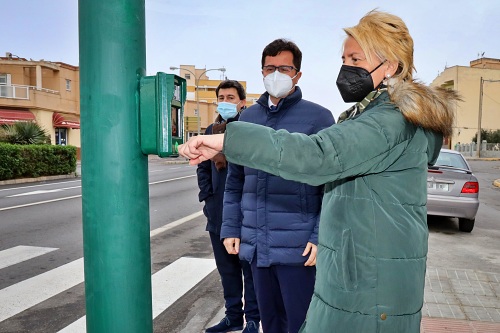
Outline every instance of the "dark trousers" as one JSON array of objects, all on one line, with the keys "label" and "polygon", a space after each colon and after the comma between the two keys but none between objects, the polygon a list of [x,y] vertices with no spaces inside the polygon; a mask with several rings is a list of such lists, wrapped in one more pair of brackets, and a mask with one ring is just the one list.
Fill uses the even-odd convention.
[{"label": "dark trousers", "polygon": [[[243,314],[247,322],[250,321],[260,322],[259,312],[250,265],[247,261],[240,261],[238,255],[228,254],[219,235],[209,232],[215,259],[217,268],[221,278],[225,302],[226,314],[230,321],[238,323],[243,321]],[[244,304],[241,300],[244,295]]]},{"label": "dark trousers", "polygon": [[314,291],[315,275],[316,270],[315,266],[296,266],[276,265],[268,267],[257,267],[256,260],[254,260],[251,265],[258,302],[261,315],[261,322],[264,333],[297,333],[305,320],[307,311]]}]

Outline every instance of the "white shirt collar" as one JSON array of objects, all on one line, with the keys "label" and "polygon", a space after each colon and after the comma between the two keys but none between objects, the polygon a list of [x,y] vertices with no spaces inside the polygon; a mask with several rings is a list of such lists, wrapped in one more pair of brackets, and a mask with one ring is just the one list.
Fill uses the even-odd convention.
[{"label": "white shirt collar", "polygon": [[273,103],[272,102],[269,94],[268,101],[268,105],[270,109],[273,105],[274,106],[276,107],[278,106]]}]

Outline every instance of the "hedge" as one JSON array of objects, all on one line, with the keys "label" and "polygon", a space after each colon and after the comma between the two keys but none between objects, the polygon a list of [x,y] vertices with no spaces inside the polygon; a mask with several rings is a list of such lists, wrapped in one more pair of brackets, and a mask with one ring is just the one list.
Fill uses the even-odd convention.
[{"label": "hedge", "polygon": [[0,143],[0,180],[4,180],[22,178],[29,178],[45,176],[70,174],[76,172],[76,158],[77,148],[73,146],[47,145],[18,145],[14,144]]}]

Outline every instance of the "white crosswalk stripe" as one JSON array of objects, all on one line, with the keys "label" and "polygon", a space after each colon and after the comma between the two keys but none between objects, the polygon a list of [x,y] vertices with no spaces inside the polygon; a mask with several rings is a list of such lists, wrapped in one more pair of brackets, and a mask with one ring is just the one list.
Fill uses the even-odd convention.
[{"label": "white crosswalk stripe", "polygon": [[[211,272],[215,269],[215,261],[212,259],[203,259],[182,257],[153,275],[152,277],[153,311],[153,318],[155,318],[170,306],[198,283]],[[59,333],[85,333],[86,329],[86,319],[83,317],[58,332]]]},{"label": "white crosswalk stripe", "polygon": [[0,252],[0,269],[28,260],[47,253],[53,251],[57,250],[57,248],[38,247],[28,246],[17,246]]},{"label": "white crosswalk stripe", "polygon": [[[84,281],[83,258],[74,261],[0,290],[0,322],[7,319]],[[202,280],[215,269],[215,259],[207,259],[187,257],[182,257],[152,275],[153,309],[153,318],[155,318]],[[19,246],[0,251],[0,268],[4,268],[58,249],[49,248],[25,246]],[[86,329],[86,320],[85,315],[57,333],[84,333]]]},{"label": "white crosswalk stripe", "polygon": [[[4,321],[75,286],[84,282],[84,267],[83,258],[81,258],[46,272],[9,286],[0,290],[0,322]],[[152,275],[153,319],[158,316],[200,282],[216,268],[214,259],[207,259],[187,257],[182,257]],[[59,248],[27,246],[22,245],[0,251],[0,269],[6,268],[46,254],[58,250]],[[200,211],[151,231],[150,237],[156,236],[204,214]],[[84,333],[86,329],[86,317],[84,316],[57,332],[61,333]]]},{"label": "white crosswalk stripe", "polygon": [[23,311],[84,281],[83,264],[83,258],[72,262],[31,278],[15,284],[0,290],[0,322]]}]

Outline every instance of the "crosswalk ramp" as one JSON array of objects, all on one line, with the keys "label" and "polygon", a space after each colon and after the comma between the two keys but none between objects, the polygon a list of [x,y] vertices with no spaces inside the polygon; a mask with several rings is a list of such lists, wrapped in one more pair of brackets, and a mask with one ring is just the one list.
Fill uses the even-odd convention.
[{"label": "crosswalk ramp", "polygon": [[[64,265],[9,286],[0,290],[0,323],[38,304],[79,284],[84,282],[83,263],[83,257]],[[152,275],[153,309],[153,318],[155,318],[196,285],[215,269],[215,261],[211,259],[182,257]],[[59,250],[55,248],[50,248],[26,246],[20,246],[0,251],[0,270],[50,252]],[[82,317],[58,332],[65,333],[84,333],[86,329],[85,317]]]}]

